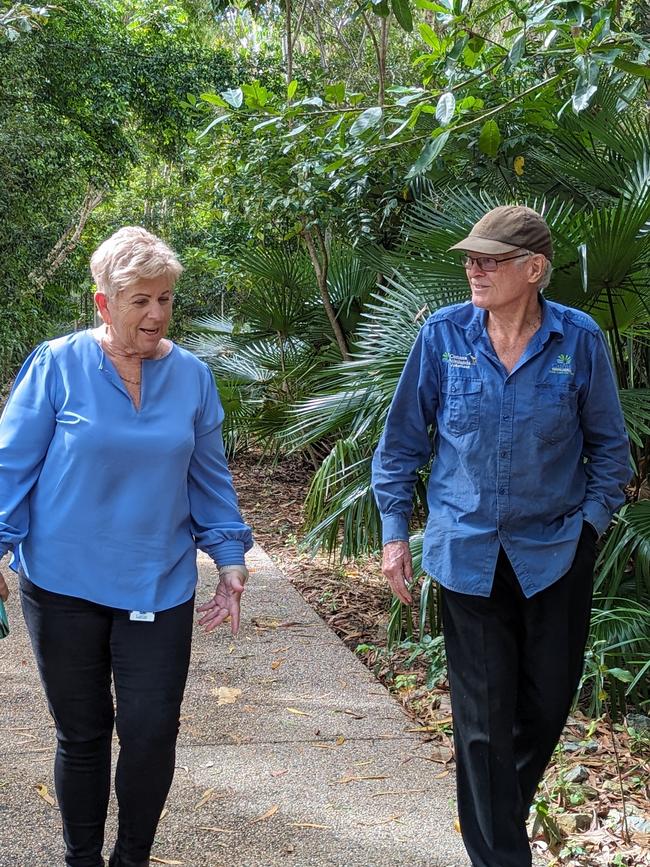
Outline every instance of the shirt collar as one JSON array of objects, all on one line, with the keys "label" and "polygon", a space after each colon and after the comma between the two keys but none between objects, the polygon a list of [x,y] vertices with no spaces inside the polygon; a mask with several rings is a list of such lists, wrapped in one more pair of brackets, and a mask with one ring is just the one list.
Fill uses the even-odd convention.
[{"label": "shirt collar", "polygon": [[[557,334],[563,337],[564,332],[562,319],[551,303],[550,305],[540,292],[538,298],[542,313],[542,318],[540,328],[537,334],[539,342],[542,344],[553,334]],[[466,331],[468,339],[474,343],[484,332],[486,327],[487,311],[484,309],[475,307],[473,316],[467,326]]]}]

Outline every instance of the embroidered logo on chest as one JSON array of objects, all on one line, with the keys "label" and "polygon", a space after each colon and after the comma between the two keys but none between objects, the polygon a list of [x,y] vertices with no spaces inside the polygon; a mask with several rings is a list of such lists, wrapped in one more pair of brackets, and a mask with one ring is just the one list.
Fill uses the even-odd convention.
[{"label": "embroidered logo on chest", "polygon": [[573,376],[575,372],[571,365],[572,365],[572,356],[567,354],[558,355],[554,364],[551,368],[549,372],[554,374],[563,375],[568,375]]},{"label": "embroidered logo on chest", "polygon": [[449,367],[458,368],[470,368],[477,364],[477,358],[470,353],[463,355],[459,355],[446,351],[442,355],[442,361],[446,363]]}]

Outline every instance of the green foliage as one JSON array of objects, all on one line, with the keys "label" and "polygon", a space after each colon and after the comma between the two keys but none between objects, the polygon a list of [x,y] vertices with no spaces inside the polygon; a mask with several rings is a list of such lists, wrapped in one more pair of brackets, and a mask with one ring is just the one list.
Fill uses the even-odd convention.
[{"label": "green foliage", "polygon": [[[178,5],[66,1],[61,5],[44,7],[38,18],[39,27],[23,28],[22,37],[0,47],[0,79],[11,84],[0,91],[0,172],[4,180],[0,192],[0,255],[0,303],[4,312],[0,329],[0,381],[6,379],[36,341],[83,322],[88,312],[88,258],[96,241],[127,221],[144,224],[175,242],[202,244],[200,237],[187,238],[186,228],[169,231],[169,214],[175,203],[151,202],[160,192],[175,158],[183,154],[194,117],[185,108],[186,93],[194,87],[209,88],[232,76],[234,65],[227,51],[199,47],[188,37]],[[90,231],[83,231],[94,207],[84,208],[95,194],[102,216]],[[113,207],[133,179],[127,208]],[[147,164],[148,191],[139,181],[136,169]],[[167,210],[166,218],[160,220],[155,212]],[[12,7],[23,15],[28,7]]]}]

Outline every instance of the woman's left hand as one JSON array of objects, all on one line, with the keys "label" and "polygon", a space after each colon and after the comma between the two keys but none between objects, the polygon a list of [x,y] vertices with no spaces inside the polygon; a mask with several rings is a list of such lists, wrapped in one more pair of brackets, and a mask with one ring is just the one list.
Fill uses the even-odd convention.
[{"label": "woman's left hand", "polygon": [[197,608],[197,612],[205,612],[205,615],[197,622],[208,632],[214,629],[230,617],[232,634],[236,635],[239,629],[240,619],[240,601],[241,595],[244,590],[244,576],[240,571],[233,570],[222,573],[215,593],[212,599]]}]

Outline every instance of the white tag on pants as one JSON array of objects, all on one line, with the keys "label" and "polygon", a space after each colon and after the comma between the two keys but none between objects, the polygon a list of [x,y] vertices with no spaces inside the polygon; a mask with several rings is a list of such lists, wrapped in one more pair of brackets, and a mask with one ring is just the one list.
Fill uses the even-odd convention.
[{"label": "white tag on pants", "polygon": [[153,622],[155,619],[155,612],[143,612],[134,610],[130,612],[129,618],[131,621],[148,622]]}]

